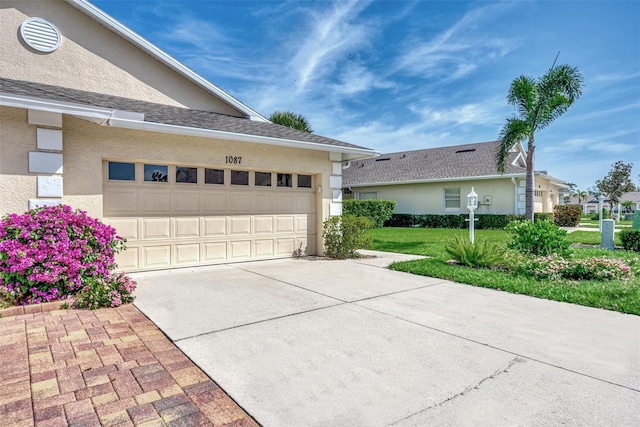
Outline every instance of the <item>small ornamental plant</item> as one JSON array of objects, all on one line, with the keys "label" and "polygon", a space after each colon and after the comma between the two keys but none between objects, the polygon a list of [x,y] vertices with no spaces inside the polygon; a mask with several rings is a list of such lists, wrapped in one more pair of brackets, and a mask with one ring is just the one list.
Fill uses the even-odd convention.
[{"label": "small ornamental plant", "polygon": [[62,300],[81,293],[86,296],[94,289],[97,294],[103,291],[95,284],[99,283],[108,288],[107,296],[99,299],[99,305],[90,307],[114,306],[133,300],[131,294],[135,288],[135,282],[125,276],[111,273],[117,267],[114,256],[125,248],[125,240],[117,235],[114,228],[88,216],[85,211],[75,210],[65,205],[38,208],[21,215],[11,213],[0,220],[0,294],[13,305],[25,305],[57,300]]},{"label": "small ornamental plant", "polygon": [[542,220],[537,222],[525,221],[512,221],[504,228],[512,237],[512,241],[507,244],[508,248],[515,250],[523,254],[530,254],[540,256],[547,256],[552,254],[567,255],[572,252],[570,248],[571,242],[566,237],[566,231],[560,228],[549,221]]},{"label": "small ornamental plant", "polygon": [[337,259],[342,259],[355,258],[360,257],[356,249],[369,249],[372,245],[372,235],[365,231],[371,229],[374,224],[371,219],[363,217],[357,217],[350,215],[343,215],[329,218],[323,224],[324,252],[327,257]]},{"label": "small ornamental plant", "polygon": [[513,254],[511,258],[514,271],[526,275],[532,275],[540,279],[548,279],[552,280],[565,279],[582,281],[583,280],[626,280],[634,278],[634,274],[630,266],[626,264],[620,259],[614,259],[603,257],[590,257],[585,259],[575,258],[563,258],[555,254],[547,256],[525,256]]},{"label": "small ornamental plant", "polygon": [[493,243],[490,243],[485,240],[480,243],[472,243],[467,239],[456,236],[453,238],[448,240],[445,247],[446,252],[454,258],[458,262],[469,267],[478,268],[491,267],[496,265],[503,261],[504,255],[504,249]]}]

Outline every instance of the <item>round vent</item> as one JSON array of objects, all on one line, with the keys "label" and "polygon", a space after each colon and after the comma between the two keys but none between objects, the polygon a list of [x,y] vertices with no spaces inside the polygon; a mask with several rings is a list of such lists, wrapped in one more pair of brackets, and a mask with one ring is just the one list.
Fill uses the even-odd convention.
[{"label": "round vent", "polygon": [[38,51],[47,53],[55,51],[61,45],[61,34],[55,25],[41,18],[34,17],[26,20],[20,25],[20,33],[23,40],[32,48]]}]

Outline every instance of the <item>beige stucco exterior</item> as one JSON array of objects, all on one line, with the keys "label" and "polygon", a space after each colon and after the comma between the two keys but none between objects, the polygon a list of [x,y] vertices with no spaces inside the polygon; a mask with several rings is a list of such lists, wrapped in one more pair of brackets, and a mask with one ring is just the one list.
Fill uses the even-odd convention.
[{"label": "beige stucco exterior", "polygon": [[[217,112],[237,116],[244,115],[237,110],[206,91],[104,27],[73,7],[61,1],[3,1],[0,5],[0,74],[6,78],[29,81],[170,105]],[[54,24],[63,36],[61,46],[54,52],[46,54],[39,53],[28,47],[19,36],[19,27],[29,17],[40,17]]]},{"label": "beige stucco exterior", "polygon": [[[493,177],[486,179],[479,178],[472,179],[371,186],[352,187],[353,198],[359,199],[368,198],[374,198],[382,200],[392,200],[397,202],[396,213],[413,214],[450,214],[469,213],[466,208],[467,196],[473,188],[478,197],[479,205],[476,214],[524,214],[525,208],[525,182],[524,177]],[[552,212],[554,205],[558,203],[558,187],[549,180],[542,177],[536,177],[535,187],[541,195],[535,199],[535,212]],[[445,208],[445,189],[460,189],[460,208]]]},{"label": "beige stucco exterior", "polygon": [[[87,211],[89,215],[99,218],[104,218],[104,174],[103,161],[107,160],[229,169],[224,158],[229,155],[242,157],[242,165],[234,168],[252,171],[270,171],[284,173],[303,173],[315,176],[314,190],[317,195],[317,221],[314,225],[317,235],[321,235],[321,221],[328,217],[333,195],[329,181],[332,171],[332,163],[327,152],[212,139],[106,127],[66,115],[63,118],[63,203]],[[36,186],[37,173],[29,173],[28,154],[36,150],[36,130],[38,126],[27,123],[27,110],[16,108],[0,107],[0,180],[3,190],[0,194],[0,215],[16,212],[20,213],[28,210],[29,200],[37,197]],[[316,244],[315,252],[319,253],[323,250],[319,240]]]}]

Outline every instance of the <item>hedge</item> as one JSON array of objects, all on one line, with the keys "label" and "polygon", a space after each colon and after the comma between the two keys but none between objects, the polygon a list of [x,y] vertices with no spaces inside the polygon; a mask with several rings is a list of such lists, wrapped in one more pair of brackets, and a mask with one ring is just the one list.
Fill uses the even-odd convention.
[{"label": "hedge", "polygon": [[393,214],[397,205],[396,201],[380,200],[343,200],[343,215],[352,215],[352,216],[369,218],[374,224],[374,228],[380,228],[384,226],[385,221],[389,220]]},{"label": "hedge", "polygon": [[565,226],[574,227],[578,225],[581,217],[581,206],[573,204],[569,204],[567,205],[558,205],[554,206],[554,212],[553,216],[554,224],[558,226]]},{"label": "hedge", "polygon": [[[468,214],[393,214],[390,219],[384,223],[384,227],[410,227],[433,228],[468,228]],[[525,220],[524,215],[504,214],[479,214],[474,216],[477,220],[475,224],[475,229],[502,229],[510,222],[516,220]],[[535,213],[535,221],[545,220],[549,221],[553,219],[553,215],[549,213]]]},{"label": "hedge", "polygon": [[630,251],[640,252],[640,229],[627,229],[619,231],[619,235],[624,249]]}]

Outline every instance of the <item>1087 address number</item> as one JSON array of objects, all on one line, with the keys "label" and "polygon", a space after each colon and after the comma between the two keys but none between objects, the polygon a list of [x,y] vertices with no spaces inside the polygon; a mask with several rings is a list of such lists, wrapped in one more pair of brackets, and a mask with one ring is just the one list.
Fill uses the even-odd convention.
[{"label": "1087 address number", "polygon": [[226,164],[241,164],[242,157],[238,156],[226,156],[225,159]]}]

